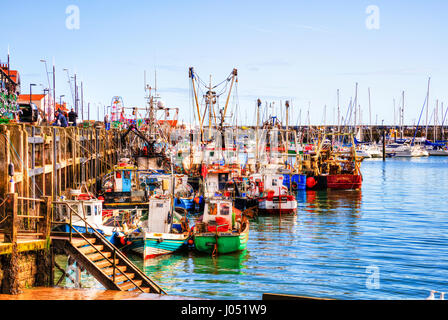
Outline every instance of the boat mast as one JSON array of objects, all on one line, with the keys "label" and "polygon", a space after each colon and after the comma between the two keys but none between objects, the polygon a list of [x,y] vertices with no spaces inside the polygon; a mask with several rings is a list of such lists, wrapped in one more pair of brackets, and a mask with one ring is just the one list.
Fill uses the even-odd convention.
[{"label": "boat mast", "polygon": [[356,81],[355,92],[355,100],[354,105],[353,105],[355,110],[354,119],[354,134],[356,134],[356,119],[357,103],[358,105],[357,100],[357,94],[358,88],[358,84]]},{"label": "boat mast", "polygon": [[438,107],[438,98],[436,101],[436,105],[434,113],[434,129],[433,127],[434,134],[434,138],[433,136],[434,143],[436,142],[437,132],[436,126],[437,124]]},{"label": "boat mast", "polygon": [[369,108],[369,120],[370,136],[370,141],[374,140],[373,139],[372,125],[371,112],[371,99],[370,88],[368,88],[368,92]]},{"label": "boat mast", "polygon": [[430,83],[430,79],[431,79],[429,76],[428,83],[427,93],[426,112],[426,124],[425,137],[429,136],[428,135],[428,120],[429,104],[429,95]]},{"label": "boat mast", "polygon": [[233,85],[237,76],[237,70],[235,67],[232,72],[232,79],[228,95],[226,101],[224,109],[223,117],[221,120],[221,127],[222,127],[224,120],[225,117],[227,112],[227,108],[229,103],[230,96],[232,91]]},{"label": "boat mast", "polygon": [[258,169],[259,157],[259,110],[262,103],[260,99],[257,99],[257,103],[256,120],[257,121],[256,126],[256,169]]},{"label": "boat mast", "polygon": [[338,133],[340,133],[340,92],[338,88],[337,91],[337,107],[338,117],[337,121],[338,125]]},{"label": "boat mast", "polygon": [[400,130],[401,128],[400,138],[403,139],[403,135],[404,121],[404,98],[405,100],[404,93],[405,93],[403,89],[402,94],[402,100],[401,117],[401,126]]},{"label": "boat mast", "polygon": [[290,107],[289,102],[287,99],[285,103],[286,123],[286,147],[287,161],[285,162],[288,162],[289,146],[289,105]]},{"label": "boat mast", "polygon": [[203,131],[202,120],[199,105],[198,98],[196,90],[195,82],[194,71],[193,67],[190,67],[189,70],[189,76],[191,80],[194,94],[195,103],[197,111],[198,117],[201,133],[201,142],[203,142]]}]

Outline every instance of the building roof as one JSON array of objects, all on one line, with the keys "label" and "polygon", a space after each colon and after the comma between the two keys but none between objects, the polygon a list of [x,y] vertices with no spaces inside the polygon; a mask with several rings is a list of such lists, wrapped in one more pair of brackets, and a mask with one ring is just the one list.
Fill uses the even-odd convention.
[{"label": "building roof", "polygon": [[[21,94],[20,96],[19,94],[18,101],[19,103],[24,102],[29,102],[30,100],[30,95],[28,94]],[[46,95],[44,94],[32,94],[31,100],[34,101],[39,101],[45,98]]]}]

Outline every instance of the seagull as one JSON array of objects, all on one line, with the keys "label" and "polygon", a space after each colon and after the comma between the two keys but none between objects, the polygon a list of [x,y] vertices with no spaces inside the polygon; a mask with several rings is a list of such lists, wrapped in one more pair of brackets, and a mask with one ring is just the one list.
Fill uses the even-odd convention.
[{"label": "seagull", "polygon": [[441,292],[440,296],[440,300],[445,300],[444,297],[445,292]]},{"label": "seagull", "polygon": [[435,290],[431,290],[430,295],[430,296],[425,299],[428,300],[435,300],[435,298],[434,294],[436,291]]}]

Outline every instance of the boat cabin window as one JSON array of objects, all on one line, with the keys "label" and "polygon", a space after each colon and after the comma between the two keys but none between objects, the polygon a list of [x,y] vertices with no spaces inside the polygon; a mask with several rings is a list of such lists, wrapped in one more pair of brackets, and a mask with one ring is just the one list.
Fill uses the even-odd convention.
[{"label": "boat cabin window", "polygon": [[228,204],[226,203],[221,203],[220,206],[220,215],[224,216],[225,215],[229,215],[230,213],[230,208]]},{"label": "boat cabin window", "polygon": [[131,175],[129,170],[125,170],[127,171],[124,171],[124,178],[126,179],[130,179],[130,175]]},{"label": "boat cabin window", "polygon": [[272,186],[277,186],[278,184],[277,183],[277,179],[272,179]]},{"label": "boat cabin window", "polygon": [[224,189],[228,179],[228,173],[220,173],[218,177],[219,185],[219,190],[223,190]]},{"label": "boat cabin window", "polygon": [[91,216],[92,212],[91,207],[90,206],[86,206],[86,214],[87,216]]},{"label": "boat cabin window", "polygon": [[208,214],[211,215],[217,215],[217,204],[215,203],[210,203],[210,206]]}]

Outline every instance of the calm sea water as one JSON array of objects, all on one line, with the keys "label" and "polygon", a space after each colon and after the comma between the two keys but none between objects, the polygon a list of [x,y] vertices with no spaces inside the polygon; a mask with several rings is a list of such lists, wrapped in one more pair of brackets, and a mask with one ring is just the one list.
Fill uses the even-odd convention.
[{"label": "calm sea water", "polygon": [[425,299],[431,290],[448,291],[448,158],[427,157],[408,159],[368,160],[362,162],[363,186],[361,191],[334,191],[304,192],[298,195],[299,211],[298,216],[262,217],[252,222],[247,251],[240,253],[213,257],[193,252],[183,252],[143,262],[138,259],[132,259],[170,294],[217,299],[260,299],[265,292],[290,294],[341,299]]}]

